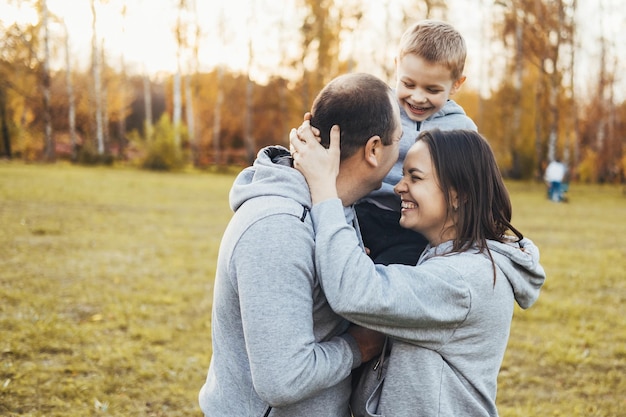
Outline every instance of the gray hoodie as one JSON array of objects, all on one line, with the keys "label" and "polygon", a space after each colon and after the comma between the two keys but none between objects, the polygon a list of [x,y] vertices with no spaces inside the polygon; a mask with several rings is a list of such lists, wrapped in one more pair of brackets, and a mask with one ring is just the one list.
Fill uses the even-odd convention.
[{"label": "gray hoodie", "polygon": [[515,302],[525,309],[535,303],[546,275],[539,261],[539,250],[530,240],[507,244],[489,240],[488,245],[496,265],[496,277],[494,285],[492,264],[488,256],[474,251],[444,255],[451,249],[451,241],[435,247],[427,247],[416,266],[396,265],[374,265],[359,245],[350,226],[345,224],[339,199],[330,199],[315,205],[311,212],[316,232],[316,266],[329,303],[336,312],[356,323],[392,336],[393,345],[377,414],[389,417],[420,417],[497,416],[496,401],[497,378],[507,344]]},{"label": "gray hoodie", "polygon": [[400,212],[400,198],[393,191],[394,186],[398,183],[402,176],[402,169],[405,157],[410,147],[414,144],[417,137],[421,131],[433,129],[448,130],[458,129],[477,130],[475,123],[467,116],[462,107],[452,100],[448,100],[441,110],[431,116],[419,124],[408,117],[404,109],[400,106],[400,110],[403,132],[400,143],[399,158],[385,178],[381,188],[372,192],[366,197],[363,200],[374,204],[381,208]]},{"label": "gray hoodie", "polygon": [[[223,236],[218,257],[212,314],[212,357],[206,381],[199,394],[200,407],[207,417],[295,417],[308,416],[349,417],[350,370],[360,364],[361,357],[354,339],[344,334],[349,323],[333,312],[321,290],[314,264],[314,233],[308,209],[311,205],[309,190],[304,177],[290,166],[290,153],[283,147],[269,147],[261,150],[253,166],[241,171],[230,192],[230,204],[234,214]],[[344,214],[354,216],[353,209],[348,209]]]}]

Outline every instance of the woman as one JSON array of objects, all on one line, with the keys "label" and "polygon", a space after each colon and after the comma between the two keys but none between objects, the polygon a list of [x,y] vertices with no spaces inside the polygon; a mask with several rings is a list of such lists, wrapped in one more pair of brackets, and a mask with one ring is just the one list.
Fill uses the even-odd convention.
[{"label": "woman", "polygon": [[511,224],[511,203],[492,151],[485,139],[474,131],[428,131],[421,133],[404,160],[403,177],[395,187],[402,200],[400,225],[425,235],[429,243],[416,266],[394,265],[375,265],[360,247],[352,229],[345,221],[341,204],[336,197],[335,179],[338,167],[339,133],[335,128],[328,151],[311,138],[300,140],[294,130],[290,136],[295,165],[306,177],[314,204],[311,213],[316,233],[316,264],[325,293],[332,308],[339,314],[358,324],[389,335],[394,341],[377,409],[367,409],[371,416],[497,416],[496,402],[497,378],[507,344],[515,302],[526,309],[535,302],[545,278],[537,247]]}]

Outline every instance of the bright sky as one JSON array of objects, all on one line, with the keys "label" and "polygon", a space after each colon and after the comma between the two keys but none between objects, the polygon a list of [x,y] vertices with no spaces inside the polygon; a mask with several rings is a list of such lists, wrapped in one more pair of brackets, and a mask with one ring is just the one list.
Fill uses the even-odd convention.
[{"label": "bright sky", "polygon": [[[197,13],[183,18],[197,20],[203,32],[200,43],[200,70],[210,70],[221,61],[236,70],[245,70],[248,60],[248,39],[252,37],[256,66],[256,78],[262,81],[262,74],[270,72],[276,68],[282,54],[298,55],[291,40],[296,39],[300,19],[295,13],[294,0],[196,0]],[[177,0],[109,0],[105,6],[96,0],[98,36],[103,39],[109,65],[120,63],[122,53],[130,71],[139,72],[146,70],[152,73],[163,71],[173,72],[176,68],[176,43],[174,33],[177,15],[175,7]],[[626,24],[626,11],[621,5],[622,0],[579,0],[580,42],[584,52],[579,59],[597,64],[600,51],[596,45],[600,35],[613,40],[615,50],[621,49],[619,61],[623,68],[626,58],[626,48],[620,31]],[[479,89],[479,80],[485,68],[479,64],[487,59],[481,48],[481,36],[487,17],[480,14],[487,0],[450,0],[448,4],[449,14],[447,19],[465,36],[468,45],[467,86]],[[397,5],[404,0],[361,0],[367,10],[357,31],[355,42],[345,41],[343,54],[352,54],[365,65],[375,56],[381,59],[382,50],[393,56],[393,50],[378,45],[384,37],[384,24],[389,13],[397,12],[398,7],[383,7]],[[85,66],[89,63],[92,19],[89,0],[47,0],[50,13],[64,19],[68,27],[72,52],[76,59],[75,65]],[[0,20],[7,24],[15,20],[37,22],[35,11],[23,5],[26,2],[0,0]],[[51,34],[61,39],[64,31],[59,23],[51,22]],[[63,62],[63,49],[57,49],[58,62]],[[123,3],[127,3],[126,19],[121,18]],[[604,8],[603,21],[596,17]],[[219,22],[222,22],[223,34],[219,35]],[[371,68],[361,67],[356,69],[373,72]],[[402,28],[393,28],[400,34]]]}]

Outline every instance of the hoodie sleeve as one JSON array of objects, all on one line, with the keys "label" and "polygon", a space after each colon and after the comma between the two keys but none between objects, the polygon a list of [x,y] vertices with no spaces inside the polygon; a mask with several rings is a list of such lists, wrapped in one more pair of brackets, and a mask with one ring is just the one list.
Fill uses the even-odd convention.
[{"label": "hoodie sleeve", "polygon": [[446,262],[432,261],[418,267],[402,265],[375,265],[361,248],[352,228],[344,222],[340,199],[331,199],[315,205],[311,211],[316,233],[316,264],[325,294],[332,308],[339,314],[358,324],[415,344],[419,344],[436,349],[446,342],[455,330],[466,319],[471,303],[470,288],[462,278],[460,272],[449,266]]},{"label": "hoodie sleeve", "polygon": [[273,406],[286,405],[309,397],[323,389],[336,385],[350,374],[352,368],[361,363],[357,346],[345,337],[335,337],[327,341],[317,342],[314,333],[313,313],[315,282],[315,271],[313,257],[314,243],[310,229],[296,217],[288,215],[273,215],[256,223],[247,230],[238,243],[231,259],[231,275],[236,276],[236,287],[239,293],[244,334],[254,387],[260,397]]}]

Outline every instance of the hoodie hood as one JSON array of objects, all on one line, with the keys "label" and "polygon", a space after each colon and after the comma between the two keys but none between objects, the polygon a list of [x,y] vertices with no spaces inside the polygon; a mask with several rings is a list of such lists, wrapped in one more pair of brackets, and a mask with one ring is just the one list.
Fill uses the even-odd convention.
[{"label": "hoodie hood", "polygon": [[410,118],[402,106],[400,106],[401,117],[404,130],[403,134],[409,133],[412,142],[414,142],[420,131],[427,130],[435,128],[439,128],[443,130],[458,129],[464,129],[477,130],[476,126],[470,118],[466,114],[463,108],[450,98],[439,111],[433,114],[419,124]]},{"label": "hoodie hood", "polygon": [[244,169],[236,178],[229,194],[229,203],[232,210],[236,211],[245,202],[256,197],[277,196],[290,198],[310,209],[311,201],[309,190],[305,179],[300,172],[292,167],[292,160],[289,150],[281,146],[268,146],[259,151],[253,165]]},{"label": "hoodie hood", "polygon": [[[539,250],[530,239],[525,238],[518,242],[513,239],[509,242],[503,243],[491,240],[487,241],[488,248],[498,269],[502,272],[512,287],[515,299],[521,308],[525,309],[531,306],[537,299],[546,277],[543,267],[539,263]],[[452,241],[447,241],[435,247],[429,245],[425,250],[417,264],[420,264],[430,257],[441,256],[452,253]],[[489,257],[485,251],[484,256]]]},{"label": "hoodie hood", "polygon": [[512,243],[502,243],[494,241],[488,241],[488,246],[496,264],[506,277],[511,285],[513,289],[515,299],[521,308],[525,309],[531,306],[537,300],[542,286],[546,278],[544,269],[539,262],[539,250],[530,239],[525,238],[520,241]]}]

